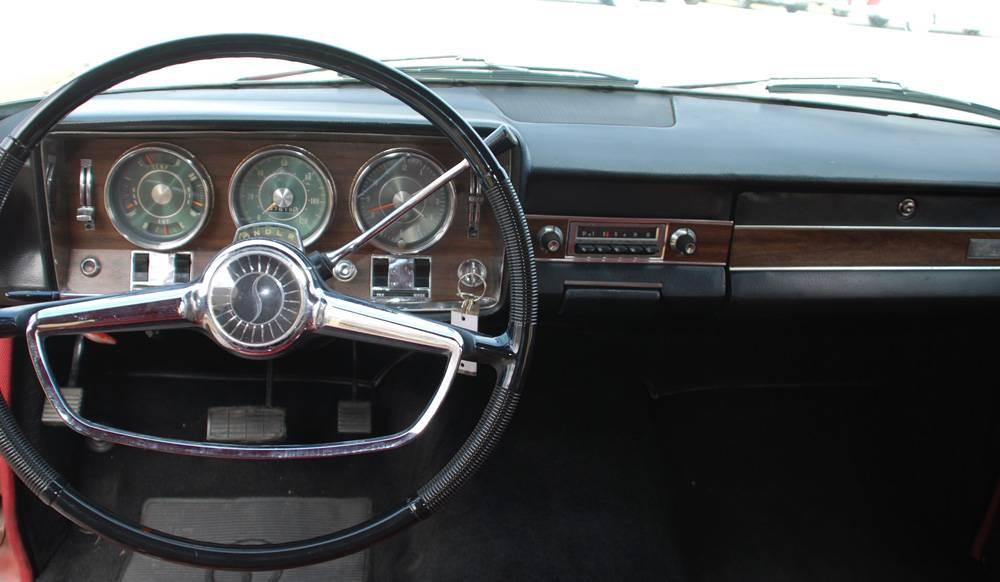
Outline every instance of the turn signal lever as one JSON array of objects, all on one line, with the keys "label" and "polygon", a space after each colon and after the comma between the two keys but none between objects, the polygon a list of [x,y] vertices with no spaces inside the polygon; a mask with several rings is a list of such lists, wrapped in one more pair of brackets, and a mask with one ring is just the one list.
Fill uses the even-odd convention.
[{"label": "turn signal lever", "polygon": [[[463,158],[460,162],[451,167],[440,176],[414,194],[370,228],[336,250],[329,252],[314,251],[308,258],[324,280],[331,278],[334,273],[334,267],[338,261],[359,249],[439,189],[459,176],[470,167],[469,162]],[[487,136],[484,141],[493,153],[498,155],[516,146],[517,140],[507,125],[502,125]]]}]

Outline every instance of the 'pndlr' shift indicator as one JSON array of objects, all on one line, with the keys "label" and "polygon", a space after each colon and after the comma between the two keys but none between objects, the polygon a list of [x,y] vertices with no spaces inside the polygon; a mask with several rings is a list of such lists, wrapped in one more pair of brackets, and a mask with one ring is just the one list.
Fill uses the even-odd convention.
[{"label": "'pndlr' shift indicator", "polygon": [[601,239],[655,240],[657,236],[657,227],[613,226],[605,226],[598,225],[594,226],[579,226],[576,238]]}]

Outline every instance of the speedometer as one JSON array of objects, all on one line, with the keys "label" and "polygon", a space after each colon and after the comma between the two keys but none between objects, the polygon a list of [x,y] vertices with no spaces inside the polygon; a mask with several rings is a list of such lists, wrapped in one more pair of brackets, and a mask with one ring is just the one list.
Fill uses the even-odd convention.
[{"label": "speedometer", "polygon": [[305,150],[291,146],[268,146],[253,153],[238,166],[230,183],[229,197],[230,211],[238,227],[257,222],[279,222],[297,229],[304,245],[309,245],[321,235],[328,225],[335,206],[336,195],[332,180],[322,163],[314,156]]},{"label": "speedometer", "polygon": [[173,145],[156,143],[139,145],[125,152],[112,166],[105,184],[105,206],[113,225],[124,238],[140,247],[155,250],[164,250],[176,248],[191,240],[204,227],[210,212],[212,201],[211,182],[207,174],[191,153]]},{"label": "speedometer", "polygon": [[[352,188],[352,214],[358,227],[363,231],[371,227],[418,192],[443,174],[443,170],[432,158],[420,151],[400,148],[382,152],[364,164],[355,179]],[[443,237],[453,217],[455,204],[455,189],[451,182],[437,190],[378,235],[372,242],[383,250],[399,253],[414,253],[428,248]]]}]

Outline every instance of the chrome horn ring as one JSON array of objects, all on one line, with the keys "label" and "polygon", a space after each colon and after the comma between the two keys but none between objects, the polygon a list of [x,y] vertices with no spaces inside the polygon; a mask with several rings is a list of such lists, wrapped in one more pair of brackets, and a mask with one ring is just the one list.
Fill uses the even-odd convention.
[{"label": "chrome horn ring", "polygon": [[[318,458],[374,452],[397,448],[414,440],[428,427],[446,397],[469,344],[495,345],[498,339],[485,337],[442,323],[345,296],[326,287],[299,250],[279,241],[247,240],[228,246],[209,264],[203,277],[192,285],[85,300],[40,310],[28,321],[27,341],[43,390],[66,425],[80,434],[102,441],[158,451],[206,457],[256,459]],[[61,394],[44,347],[45,339],[58,335],[180,328],[204,329],[223,349],[247,358],[274,358],[295,345],[307,331],[438,354],[447,358],[444,375],[433,396],[413,423],[401,431],[383,436],[329,443],[302,445],[249,445],[193,441],[155,436],[112,427],[86,418],[71,408]]]}]

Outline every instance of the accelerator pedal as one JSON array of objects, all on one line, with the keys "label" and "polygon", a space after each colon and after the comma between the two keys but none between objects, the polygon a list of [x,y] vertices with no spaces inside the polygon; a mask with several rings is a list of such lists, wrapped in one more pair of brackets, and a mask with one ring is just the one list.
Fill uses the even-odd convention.
[{"label": "accelerator pedal", "polygon": [[[62,387],[60,390],[64,399],[69,406],[75,413],[79,414],[81,409],[84,395],[84,389],[77,387]],[[44,402],[41,418],[42,424],[46,426],[64,426],[63,421],[50,401],[46,398]]]},{"label": "accelerator pedal", "polygon": [[287,438],[286,416],[284,408],[257,406],[223,406],[209,408],[207,420],[207,440],[214,442],[238,443],[242,444],[280,442]]},{"label": "accelerator pedal", "polygon": [[342,434],[370,434],[372,431],[372,409],[371,402],[366,400],[342,400],[338,402],[338,432]]}]

